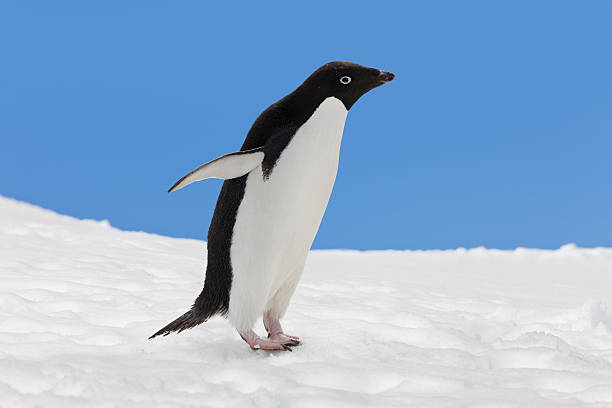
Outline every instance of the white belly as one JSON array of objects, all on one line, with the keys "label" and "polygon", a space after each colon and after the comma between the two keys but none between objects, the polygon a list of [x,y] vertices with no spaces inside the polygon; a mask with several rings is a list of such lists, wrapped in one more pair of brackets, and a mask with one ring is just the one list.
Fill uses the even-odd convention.
[{"label": "white belly", "polygon": [[342,102],[331,96],[325,100],[307,122],[298,130],[277,161],[269,178],[264,181],[261,165],[254,169],[248,176],[243,199],[238,209],[230,253],[233,273],[228,319],[237,329],[250,329],[271,299],[286,287],[290,289],[289,298],[302,272],[307,255],[317,232],[328,202],[337,173],[340,145],[347,111]]}]

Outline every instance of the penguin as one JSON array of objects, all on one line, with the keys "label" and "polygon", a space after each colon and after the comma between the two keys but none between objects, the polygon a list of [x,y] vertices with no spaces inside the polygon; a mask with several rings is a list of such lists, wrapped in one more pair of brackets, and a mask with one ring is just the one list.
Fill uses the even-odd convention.
[{"label": "penguin", "polygon": [[[203,289],[190,310],[155,333],[150,338],[192,328],[217,315],[225,317],[251,349],[288,350],[300,344],[300,338],[284,333],[280,323],[302,274],[307,256],[320,225],[330,197],[338,169],[340,146],[347,114],[356,101],[367,92],[394,79],[394,74],[349,62],[336,61],[325,64],[312,73],[298,88],[266,109],[253,123],[240,150],[207,162],[185,175],[170,188],[168,192],[174,192],[196,181],[212,178],[224,180],[208,232],[207,263]],[[261,316],[268,336],[263,339],[253,331],[254,324]]]}]

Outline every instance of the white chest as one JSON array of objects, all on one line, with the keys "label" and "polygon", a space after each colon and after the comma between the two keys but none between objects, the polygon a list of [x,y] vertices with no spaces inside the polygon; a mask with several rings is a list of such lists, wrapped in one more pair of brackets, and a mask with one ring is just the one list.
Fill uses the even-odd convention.
[{"label": "white chest", "polygon": [[301,126],[281,154],[268,178],[264,180],[261,173],[261,168],[256,168],[248,178],[243,202],[239,211],[245,210],[258,219],[250,224],[256,228],[254,234],[266,234],[266,237],[277,236],[286,245],[289,241],[294,240],[301,245],[309,248],[317,231],[330,196],[337,173],[340,147],[347,111],[341,101],[335,98],[328,98],[318,108],[308,121]]},{"label": "white chest", "polygon": [[276,199],[287,204],[301,202],[304,211],[309,209],[309,204],[322,203],[325,207],[333,186],[337,172],[342,135],[347,112],[342,102],[335,98],[331,97],[323,102],[311,117],[296,133],[279,158],[269,179],[262,183],[262,187]]},{"label": "white chest", "polygon": [[340,145],[347,111],[341,101],[335,98],[327,98],[311,117],[296,133],[280,155],[269,177],[264,180],[261,166],[256,167],[247,178],[244,195],[237,214],[232,238],[231,255],[233,277],[230,301],[229,319],[237,327],[251,327],[253,320],[263,310],[265,303],[276,299],[284,290],[287,301],[299,279],[309,250],[317,232],[330,197],[337,173]]},{"label": "white chest", "polygon": [[297,251],[305,255],[310,247],[318,229],[329,199],[337,173],[340,145],[347,111],[341,101],[331,96],[323,102],[305,124],[301,126],[281,154],[269,177],[264,181],[261,167],[255,168],[248,176],[243,199],[238,211],[234,230],[232,250],[232,263],[245,256],[251,259],[256,256],[262,262],[274,267],[278,264],[286,251]]}]

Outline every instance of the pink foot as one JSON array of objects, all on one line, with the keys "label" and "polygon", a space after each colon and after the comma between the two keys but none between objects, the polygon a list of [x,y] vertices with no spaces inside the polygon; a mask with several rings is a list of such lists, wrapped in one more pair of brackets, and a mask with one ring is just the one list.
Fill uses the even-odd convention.
[{"label": "pink foot", "polygon": [[266,329],[268,333],[268,340],[279,342],[293,342],[295,347],[300,344],[300,337],[284,334],[278,318],[272,316],[269,312],[264,313],[263,322]]},{"label": "pink foot", "polygon": [[287,335],[283,333],[279,333],[272,335],[268,334],[268,340],[272,341],[281,342],[291,342],[296,343],[293,345],[299,345],[300,341],[300,338],[296,336]]},{"label": "pink foot", "polygon": [[290,347],[297,345],[296,341],[291,339],[263,339],[259,337],[256,333],[251,330],[243,332],[239,332],[240,335],[245,342],[254,350],[262,349],[265,350],[279,350],[292,351]]}]

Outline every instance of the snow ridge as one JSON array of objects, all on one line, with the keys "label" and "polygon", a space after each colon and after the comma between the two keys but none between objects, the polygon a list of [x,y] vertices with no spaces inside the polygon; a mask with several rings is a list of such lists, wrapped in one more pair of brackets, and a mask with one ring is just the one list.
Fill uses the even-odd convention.
[{"label": "snow ridge", "polygon": [[313,251],[284,322],[288,332],[302,336],[304,344],[290,353],[252,352],[222,319],[216,318],[183,334],[147,341],[148,335],[188,309],[202,287],[205,258],[204,242],[115,229],[105,221],[79,220],[0,196],[0,407],[106,407],[111,406],[158,407],[408,407],[527,407],[612,407],[612,248],[583,249],[570,244],[556,250],[519,249],[507,251],[480,248],[437,251]]}]

